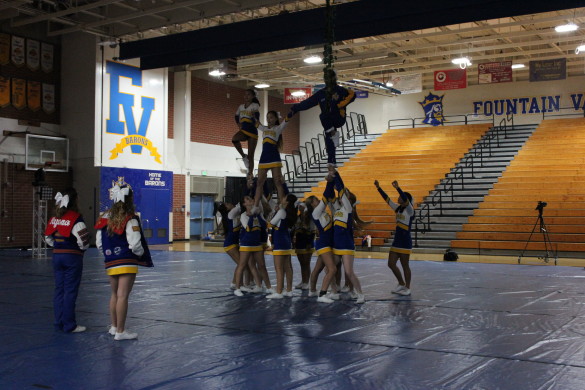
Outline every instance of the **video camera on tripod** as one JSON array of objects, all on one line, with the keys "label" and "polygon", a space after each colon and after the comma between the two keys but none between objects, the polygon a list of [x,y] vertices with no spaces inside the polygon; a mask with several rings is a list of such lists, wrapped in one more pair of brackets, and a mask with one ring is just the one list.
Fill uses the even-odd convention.
[{"label": "video camera on tripod", "polygon": [[539,211],[539,213],[542,213],[545,206],[546,207],[548,202],[538,201],[537,207],[534,209]]}]

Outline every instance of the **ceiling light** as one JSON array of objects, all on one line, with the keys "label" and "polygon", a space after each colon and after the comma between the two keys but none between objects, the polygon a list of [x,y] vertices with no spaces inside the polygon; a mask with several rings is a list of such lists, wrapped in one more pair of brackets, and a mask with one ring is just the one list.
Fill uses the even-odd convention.
[{"label": "ceiling light", "polygon": [[298,90],[291,92],[291,96],[297,97],[301,97],[306,95],[306,92],[302,90]]},{"label": "ceiling light", "polygon": [[458,65],[461,69],[465,69],[467,67],[472,65],[471,59],[469,57],[463,56],[464,57],[455,58],[451,61],[453,64]]},{"label": "ceiling light", "polygon": [[518,69],[523,68],[526,66],[523,64],[515,64],[511,65],[511,68],[514,69]]},{"label": "ceiling light", "polygon": [[388,81],[385,85],[388,87],[393,87],[394,84],[392,82]]},{"label": "ceiling light", "polygon": [[313,64],[320,63],[322,62],[322,58],[320,56],[316,55],[311,55],[311,56],[304,58],[304,60],[303,61],[308,64]]},{"label": "ceiling light", "polygon": [[207,73],[211,76],[218,77],[224,76],[226,73],[225,71],[218,69],[214,69],[210,71]]},{"label": "ceiling light", "polygon": [[579,28],[578,25],[577,25],[573,23],[567,23],[569,24],[560,25],[555,27],[555,31],[561,33],[566,32],[570,32],[575,31]]},{"label": "ceiling light", "polygon": [[585,52],[585,44],[583,45],[578,46],[575,50],[575,54],[577,54]]},{"label": "ceiling light", "polygon": [[265,83],[260,83],[255,85],[255,88],[261,89],[270,87],[270,85]]}]

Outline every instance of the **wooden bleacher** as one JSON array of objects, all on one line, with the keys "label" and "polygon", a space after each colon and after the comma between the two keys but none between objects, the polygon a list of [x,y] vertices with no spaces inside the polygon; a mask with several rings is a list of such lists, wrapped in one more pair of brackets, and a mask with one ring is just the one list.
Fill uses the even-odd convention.
[{"label": "wooden bleacher", "polygon": [[[544,208],[544,218],[554,250],[561,252],[585,252],[585,118],[544,120],[524,146],[472,216],[451,244],[453,248],[463,248],[481,250],[524,250],[527,241],[539,214],[535,209],[539,201],[547,202],[548,206]],[[542,251],[545,249],[543,236],[538,226],[526,250]]]},{"label": "wooden bleacher", "polygon": [[[384,190],[391,196],[397,198],[397,193],[391,185],[392,180],[398,180],[403,190],[411,193],[417,202],[421,202],[481,137],[490,128],[489,124],[430,127],[389,130],[345,164],[339,171],[347,187],[356,194],[359,201],[358,211],[363,220],[374,221],[366,230],[372,237],[372,246],[383,246],[386,239],[391,238],[395,225],[394,213],[380,196],[373,183],[377,179]],[[316,195],[320,198],[325,187],[325,181],[323,180],[304,196]],[[356,246],[361,245],[361,239],[356,237]]]}]

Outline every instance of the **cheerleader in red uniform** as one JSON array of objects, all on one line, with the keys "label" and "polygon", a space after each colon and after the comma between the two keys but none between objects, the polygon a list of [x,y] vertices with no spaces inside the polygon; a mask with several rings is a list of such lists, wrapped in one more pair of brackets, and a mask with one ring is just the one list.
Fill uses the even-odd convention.
[{"label": "cheerleader in red uniform", "polygon": [[[257,120],[259,119],[259,108],[260,104],[253,89],[247,89],[244,94],[244,104],[240,105],[236,111],[235,120],[239,127],[239,131],[232,137],[232,142],[241,156],[248,171],[248,175],[250,178],[253,174],[254,168],[254,155],[258,138],[258,133],[255,125]],[[248,156],[244,153],[241,142],[246,141],[248,142]]]},{"label": "cheerleader in red uniform", "polygon": [[135,214],[135,207],[133,201],[133,193],[130,187],[126,186],[121,187],[117,185],[112,188],[113,204],[109,211],[102,215],[95,227],[97,231],[96,236],[96,245],[99,251],[104,254],[106,272],[109,277],[111,292],[109,308],[111,319],[110,334],[115,336],[115,340],[137,339],[137,333],[129,332],[125,326],[128,308],[128,299],[138,272],[138,266],[152,267],[153,263],[138,218]]},{"label": "cheerleader in red uniform", "polygon": [[77,193],[75,189],[70,188],[61,193],[56,193],[56,209],[55,216],[51,218],[45,231],[45,240],[49,245],[54,247],[53,254],[53,267],[55,279],[55,287],[53,301],[54,305],[55,327],[65,332],[76,333],[85,331],[87,327],[76,324],[75,307],[82,275],[84,251],[89,247],[89,233],[81,215],[77,208]]}]

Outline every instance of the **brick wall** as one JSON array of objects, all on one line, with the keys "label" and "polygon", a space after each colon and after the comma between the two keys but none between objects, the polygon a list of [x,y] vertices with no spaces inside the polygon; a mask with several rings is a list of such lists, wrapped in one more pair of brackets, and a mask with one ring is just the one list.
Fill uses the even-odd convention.
[{"label": "brick wall", "polygon": [[[192,77],[192,88],[191,141],[226,146],[232,146],[231,139],[238,129],[234,116],[239,105],[243,103],[244,89]],[[298,147],[299,141],[299,116],[297,115],[291,120],[284,133],[284,152],[289,153]],[[269,97],[269,110],[279,111],[283,117],[288,113],[290,106],[283,104],[283,98]],[[265,118],[261,118],[262,123],[266,123]]]},{"label": "brick wall", "polygon": [[174,137],[174,73],[169,71],[168,76],[168,138],[173,139]]},{"label": "brick wall", "polygon": [[186,217],[185,212],[181,212],[181,207],[186,206],[185,192],[186,190],[186,175],[174,174],[173,177],[173,204],[172,208],[173,212],[173,240],[185,239],[186,235],[185,228],[185,219]]},{"label": "brick wall", "polygon": [[[34,171],[26,171],[23,164],[3,163],[0,166],[2,177],[2,181],[0,202],[0,209],[2,217],[0,219],[0,247],[32,247],[32,212]],[[68,173],[46,172],[46,181],[48,186],[53,188],[53,195],[72,185],[72,173]],[[52,200],[48,202],[48,217],[54,216],[54,206],[56,204]],[[3,176],[7,170],[7,177]],[[13,237],[9,241],[7,237]]]}]

